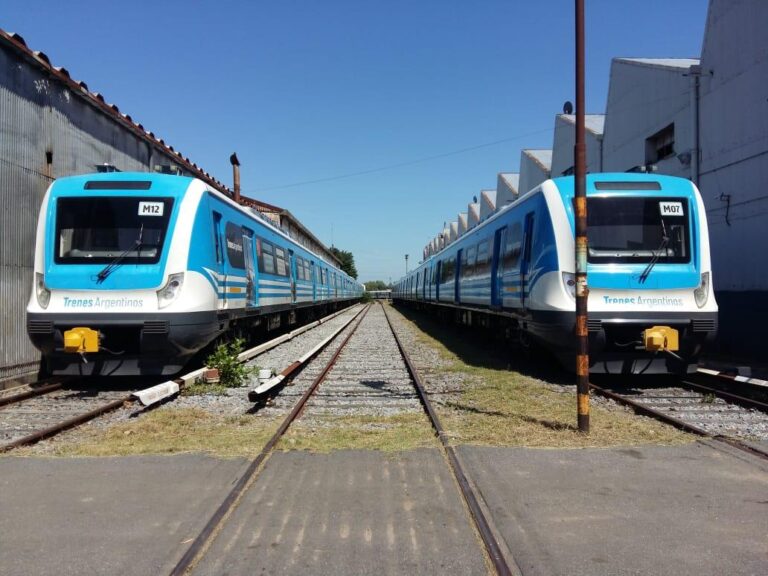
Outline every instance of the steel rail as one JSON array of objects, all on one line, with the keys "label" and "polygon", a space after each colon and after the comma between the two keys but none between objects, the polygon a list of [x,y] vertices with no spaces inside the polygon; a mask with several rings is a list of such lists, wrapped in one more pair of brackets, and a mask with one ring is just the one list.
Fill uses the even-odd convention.
[{"label": "steel rail", "polygon": [[11,442],[0,446],[0,453],[6,452],[22,446],[33,444],[42,440],[56,435],[64,431],[94,419],[104,414],[115,410],[127,404],[134,402],[134,400],[130,395],[117,400],[113,401],[102,406],[54,425]]},{"label": "steel rail", "polygon": [[[371,305],[367,305],[351,319],[360,318],[328,362],[323,370],[314,380],[273,435],[238,480],[220,505],[170,573],[171,576],[179,576],[186,573],[201,559],[208,547],[215,537],[216,531],[224,522],[253,482],[257,477],[262,465],[287,430],[300,414],[307,401],[324,379],[335,364],[339,356],[363,320]],[[350,323],[346,323],[336,335],[337,335]],[[314,356],[306,360],[305,365],[311,360]],[[330,344],[335,338],[329,340],[326,345]]]},{"label": "steel rail", "polygon": [[382,308],[401,355],[418,392],[419,397],[444,450],[455,478],[491,561],[497,574],[501,576],[508,576],[521,572],[517,565],[514,573],[510,567],[492,530],[489,522],[482,510],[475,492],[471,486],[462,465],[443,428],[441,422],[428,397],[419,373],[409,356],[392,323],[386,308],[382,303]]},{"label": "steel rail", "polygon": [[600,395],[633,409],[635,413],[647,416],[671,425],[681,430],[706,438],[722,442],[746,452],[764,459],[768,459],[768,452],[745,442],[739,439],[724,435],[712,434],[704,429],[647,406],[641,403],[595,385],[590,383],[590,388]]},{"label": "steel rail", "polygon": [[718,388],[686,380],[682,380],[681,384],[698,392],[710,393],[736,404],[749,408],[754,408],[768,413],[768,403],[725,391]]},{"label": "steel rail", "polygon": [[21,393],[0,398],[0,407],[6,406],[18,403],[28,399],[47,394],[59,389],[63,386],[63,381],[50,384]]}]

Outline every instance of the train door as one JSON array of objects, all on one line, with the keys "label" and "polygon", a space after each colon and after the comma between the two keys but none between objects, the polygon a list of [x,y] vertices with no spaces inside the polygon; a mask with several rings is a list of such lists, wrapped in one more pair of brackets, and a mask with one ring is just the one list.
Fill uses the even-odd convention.
[{"label": "train door", "polygon": [[503,295],[503,275],[504,271],[503,260],[503,249],[505,245],[506,233],[506,227],[503,227],[495,232],[491,264],[491,307],[498,308],[502,307]]},{"label": "train door", "polygon": [[312,301],[315,302],[317,301],[317,272],[316,267],[314,261],[310,261],[310,279],[312,283]]},{"label": "train door", "polygon": [[435,274],[434,278],[435,284],[435,301],[439,301],[439,296],[440,282],[442,274],[442,261],[438,261],[435,268]]},{"label": "train door", "polygon": [[225,244],[222,231],[222,215],[215,211],[212,213],[213,223],[212,221],[215,245],[216,259],[216,267],[215,271],[217,275],[215,282],[217,291],[217,300],[219,308],[226,308],[227,304],[227,294],[225,278],[224,251]]},{"label": "train door", "polygon": [[257,288],[258,284],[257,274],[254,253],[253,231],[244,227],[242,231],[243,233],[243,251],[246,274],[246,307],[254,307],[258,306],[258,292]]},{"label": "train door", "polygon": [[454,293],[454,301],[458,304],[461,300],[461,282],[460,280],[464,266],[466,263],[466,253],[465,249],[460,249],[457,253],[455,263]]},{"label": "train door", "polygon": [[291,293],[291,303],[296,303],[297,299],[297,284],[296,277],[297,279],[296,268],[296,259],[293,250],[288,249],[289,261],[289,274]]},{"label": "train door", "polygon": [[528,280],[530,267],[530,263],[535,217],[535,212],[530,212],[525,216],[524,231],[524,235],[520,267],[520,292],[521,304],[524,309],[527,304],[528,296]]}]

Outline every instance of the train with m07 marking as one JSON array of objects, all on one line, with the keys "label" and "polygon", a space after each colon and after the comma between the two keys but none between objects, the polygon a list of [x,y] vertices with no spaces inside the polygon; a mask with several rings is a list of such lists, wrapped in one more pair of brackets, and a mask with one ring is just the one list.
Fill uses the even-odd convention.
[{"label": "train with m07 marking", "polygon": [[193,355],[222,336],[252,336],[256,332],[308,319],[348,304],[361,297],[364,287],[335,266],[295,241],[265,217],[195,178],[148,173],[113,172],[60,178],[51,184],[43,200],[37,227],[33,288],[27,309],[27,334],[42,354],[41,371],[53,374],[103,375],[170,375],[180,371]]},{"label": "train with m07 marking", "polygon": [[[698,189],[687,179],[652,174],[604,173],[587,175],[589,321],[590,373],[684,373],[694,371],[703,346],[716,335],[718,310],[712,287],[709,238],[705,209]],[[542,182],[428,258],[395,285],[393,300],[434,309],[465,324],[480,324],[515,333],[523,343],[537,343],[552,352],[567,369],[575,369],[576,338],[575,334],[574,177],[561,177]]]}]

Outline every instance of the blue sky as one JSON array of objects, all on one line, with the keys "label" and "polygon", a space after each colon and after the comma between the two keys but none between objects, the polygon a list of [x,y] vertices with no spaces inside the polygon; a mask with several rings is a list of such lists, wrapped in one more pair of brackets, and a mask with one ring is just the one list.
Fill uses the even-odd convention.
[{"label": "blue sky", "polygon": [[[410,0],[276,0],[269,2],[135,0],[129,3],[37,0],[33,3],[0,0],[0,28],[21,34],[33,50],[40,50],[90,87],[226,184],[231,182],[230,153],[236,150],[241,161],[243,190],[247,195],[288,208],[322,240],[354,253],[361,280],[398,278],[404,271],[404,253],[419,260],[423,246],[483,188],[494,188],[497,172],[518,170],[521,148],[551,148],[555,116],[565,100],[573,100],[573,0]],[[605,109],[611,57],[699,57],[707,8],[707,0],[587,0],[587,110],[598,114]],[[414,161],[470,148],[476,149],[421,162]],[[336,178],[369,170],[365,175]]]}]

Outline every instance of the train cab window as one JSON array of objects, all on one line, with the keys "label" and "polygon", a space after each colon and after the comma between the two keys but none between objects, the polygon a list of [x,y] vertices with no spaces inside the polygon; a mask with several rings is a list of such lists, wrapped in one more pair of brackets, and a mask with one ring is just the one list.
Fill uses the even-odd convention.
[{"label": "train cab window", "polygon": [[487,273],[490,269],[489,242],[486,240],[479,243],[477,247],[477,254],[475,272],[479,274]]},{"label": "train cab window", "polygon": [[226,252],[230,264],[233,268],[244,269],[245,267],[243,250],[242,227],[228,221],[225,228]]},{"label": "train cab window", "polygon": [[57,243],[54,255],[55,262],[67,264],[91,264],[110,263],[119,255],[123,263],[148,264],[157,263],[160,259],[173,206],[173,198],[101,197],[78,197],[74,198],[59,198],[56,204],[56,233]]},{"label": "train cab window", "polygon": [[276,246],[275,247],[276,274],[282,276],[289,276],[289,271],[288,266],[286,258],[286,252],[282,247]]},{"label": "train cab window", "polygon": [[662,263],[690,263],[689,205],[687,198],[623,197],[598,197],[588,198],[588,261],[595,263],[647,263],[653,260]]},{"label": "train cab window", "polygon": [[507,232],[503,255],[503,261],[505,269],[512,269],[517,267],[520,259],[522,240],[522,226],[520,222],[514,222]]},{"label": "train cab window", "polygon": [[275,265],[274,246],[269,242],[259,239],[260,251],[260,271],[269,274],[275,274],[276,269]]},{"label": "train cab window", "polygon": [[221,237],[221,223],[222,215],[219,213],[214,211],[212,214],[213,222],[213,230],[216,260],[218,264],[223,264],[224,258]]}]

